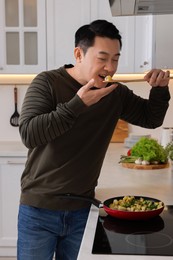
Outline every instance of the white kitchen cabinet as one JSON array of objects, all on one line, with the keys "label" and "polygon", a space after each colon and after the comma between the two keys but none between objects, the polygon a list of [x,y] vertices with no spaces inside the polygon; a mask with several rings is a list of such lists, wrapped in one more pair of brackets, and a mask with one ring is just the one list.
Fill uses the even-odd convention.
[{"label": "white kitchen cabinet", "polygon": [[74,48],[74,34],[79,27],[96,19],[106,19],[116,25],[122,36],[122,41],[123,45],[118,69],[117,73],[139,73],[144,72],[154,67],[163,68],[173,68],[173,63],[172,58],[173,32],[169,29],[173,21],[173,15],[124,16],[113,17],[110,9],[109,0],[75,0],[71,1],[67,0],[0,0],[0,73],[38,73],[47,69],[54,69],[67,63],[75,63],[73,52]]},{"label": "white kitchen cabinet", "polygon": [[21,175],[24,169],[25,157],[1,157],[0,160],[0,256],[16,256],[17,232],[17,219],[19,203],[20,191],[20,181]]},{"label": "white kitchen cabinet", "polygon": [[47,0],[48,3],[47,8],[47,55],[48,69],[53,69],[70,63],[74,64],[74,57],[73,52],[75,45],[74,40],[74,36],[77,29],[81,26],[85,24],[90,22],[90,0],[75,0],[71,1],[67,0]]},{"label": "white kitchen cabinet", "polygon": [[1,38],[0,47],[0,73],[36,73],[46,69],[46,0],[0,0],[0,40]]},{"label": "white kitchen cabinet", "polygon": [[[47,7],[47,39],[48,63],[48,69],[52,69],[61,66],[66,63],[74,63],[75,62],[73,54],[74,44],[74,36],[77,29],[81,26],[94,20],[99,19],[106,19],[113,22],[117,27],[122,35],[123,47],[119,65],[118,72],[134,72],[135,68],[135,50],[134,46],[135,30],[135,17],[112,17],[108,1],[106,0],[98,1],[100,0],[76,0],[72,1],[66,0],[49,0],[49,4]],[[140,63],[144,64],[144,61]]]},{"label": "white kitchen cabinet", "polygon": [[[79,27],[92,21],[98,19],[106,19],[114,23],[120,31],[122,35],[123,47],[119,65],[118,72],[122,73],[129,72],[134,72],[135,68],[135,48],[134,44],[135,32],[135,17],[112,17],[108,1],[106,0],[98,1],[100,0],[76,0],[72,1],[66,0],[49,0],[49,4],[47,7],[47,33],[48,69],[53,69],[60,66],[64,65],[66,63],[74,63],[75,62],[73,54],[74,46],[74,36],[76,31]],[[146,59],[147,60],[146,64],[148,64],[147,58],[141,62],[142,65]],[[144,70],[140,67],[140,71]]]},{"label": "white kitchen cabinet", "polygon": [[63,65],[66,63],[74,63],[73,51],[74,47],[74,35],[76,30],[85,23],[90,22],[90,0],[75,0],[71,1],[67,0],[0,0],[0,37],[1,41],[0,56],[0,73],[38,73],[43,70],[56,68]]},{"label": "white kitchen cabinet", "polygon": [[114,23],[114,24],[119,30],[122,37],[122,48],[121,55],[117,72],[120,73],[132,73],[136,72],[140,73],[146,71],[152,67],[152,62],[153,40],[153,16],[123,16],[113,17],[110,8],[109,1],[105,0],[100,1],[98,0],[91,0],[91,20],[100,19],[105,19],[109,21]]},{"label": "white kitchen cabinet", "polygon": [[173,68],[173,32],[172,28],[173,20],[173,14],[168,14],[170,15],[156,15],[154,18],[154,29],[155,27],[154,34],[154,44],[155,50],[154,48],[155,57],[153,60],[153,65],[158,68],[162,68],[166,69],[169,68]]},{"label": "white kitchen cabinet", "polygon": [[140,73],[149,70],[153,68],[163,68],[161,69],[173,68],[173,30],[170,29],[173,22],[173,14],[161,15],[152,15],[130,16],[123,16],[113,17],[110,8],[109,1],[105,0],[100,1],[98,0],[91,0],[91,19],[106,19],[113,22],[117,27],[119,29],[122,36],[122,44],[123,42],[122,54],[120,58],[119,67],[117,72],[121,73],[132,72]]}]

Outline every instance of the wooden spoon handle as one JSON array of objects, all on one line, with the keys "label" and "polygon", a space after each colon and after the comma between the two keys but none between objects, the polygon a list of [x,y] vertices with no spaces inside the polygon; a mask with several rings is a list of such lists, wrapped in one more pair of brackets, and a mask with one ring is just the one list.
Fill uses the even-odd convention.
[{"label": "wooden spoon handle", "polygon": [[[109,83],[113,82],[111,83],[118,82],[125,82],[123,83],[130,82],[145,82],[144,78],[134,79],[136,78],[130,79],[120,79],[116,78],[118,79],[112,79],[108,81],[109,80],[105,80],[103,81]],[[173,76],[171,76],[167,79],[173,79]]]}]

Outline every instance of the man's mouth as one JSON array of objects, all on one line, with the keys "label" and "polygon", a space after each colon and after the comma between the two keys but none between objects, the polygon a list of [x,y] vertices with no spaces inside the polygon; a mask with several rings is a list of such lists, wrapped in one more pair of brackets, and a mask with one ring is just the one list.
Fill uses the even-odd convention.
[{"label": "man's mouth", "polygon": [[103,80],[105,80],[105,77],[108,75],[104,74],[99,74],[98,76]]}]

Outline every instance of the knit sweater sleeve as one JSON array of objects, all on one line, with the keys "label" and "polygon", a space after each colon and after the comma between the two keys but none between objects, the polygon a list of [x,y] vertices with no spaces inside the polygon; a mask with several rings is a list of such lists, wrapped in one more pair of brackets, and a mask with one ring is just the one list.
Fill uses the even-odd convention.
[{"label": "knit sweater sleeve", "polygon": [[151,88],[149,95],[149,99],[145,99],[140,97],[136,95],[131,91],[125,91],[126,86],[124,86],[120,88],[122,93],[126,93],[128,95],[123,95],[122,99],[124,104],[122,114],[122,119],[132,124],[142,127],[153,129],[158,127],[162,125],[169,105],[170,96],[169,89],[168,87],[155,87]]},{"label": "knit sweater sleeve", "polygon": [[73,127],[77,118],[82,111],[86,109],[85,105],[78,96],[74,94],[73,98],[67,102],[63,103],[56,103],[55,94],[50,86],[49,82],[43,72],[35,78],[29,87],[26,93],[22,107],[21,112],[19,123],[19,130],[21,137],[22,141],[27,148],[34,148],[34,147],[46,144],[50,142],[59,136],[63,134]]}]

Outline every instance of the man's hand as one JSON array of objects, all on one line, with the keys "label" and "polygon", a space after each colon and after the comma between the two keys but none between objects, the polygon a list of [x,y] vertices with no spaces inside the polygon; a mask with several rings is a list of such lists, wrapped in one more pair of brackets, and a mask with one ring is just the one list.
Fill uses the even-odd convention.
[{"label": "man's hand", "polygon": [[168,86],[169,80],[170,71],[167,71],[165,72],[159,69],[152,69],[151,71],[146,74],[144,78],[152,87],[156,87],[158,86],[163,87]]},{"label": "man's hand", "polygon": [[94,86],[94,81],[92,78],[87,84],[80,88],[78,92],[77,91],[77,95],[81,98],[85,105],[86,104],[88,106],[92,105],[96,103],[102,98],[112,92],[118,85],[119,84],[112,84],[111,86],[104,88],[92,89]]}]

